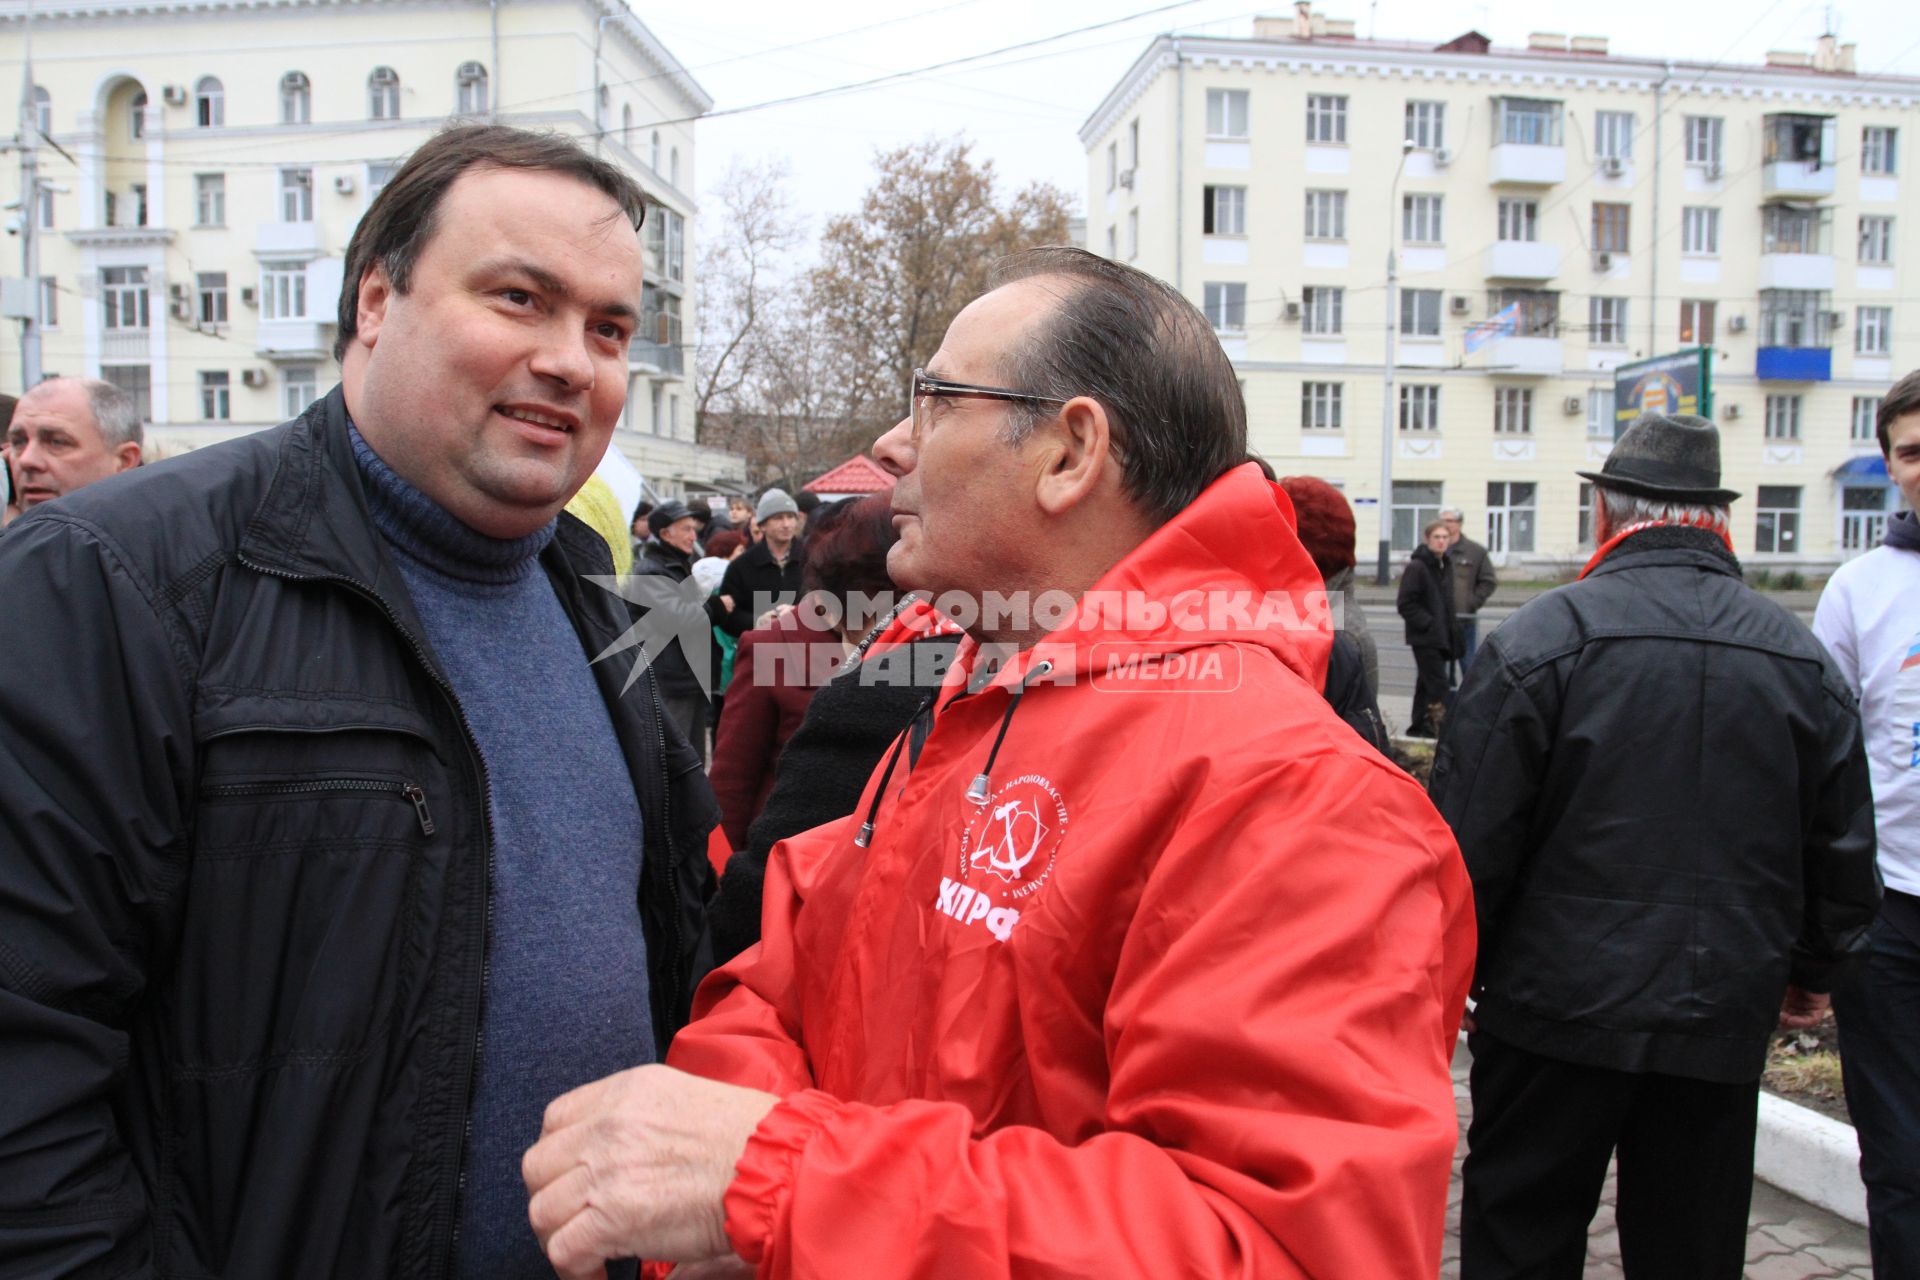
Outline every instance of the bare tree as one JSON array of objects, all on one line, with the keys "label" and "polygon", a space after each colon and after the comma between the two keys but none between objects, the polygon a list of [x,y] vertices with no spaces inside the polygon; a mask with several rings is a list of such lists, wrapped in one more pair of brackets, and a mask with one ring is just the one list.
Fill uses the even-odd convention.
[{"label": "bare tree", "polygon": [[793,212],[785,187],[789,172],[783,162],[769,161],[753,165],[733,164],[714,190],[721,216],[717,235],[704,236],[696,290],[700,330],[697,346],[696,422],[703,425],[714,412],[740,410],[738,398],[755,376],[757,362],[764,353],[763,330],[769,312],[792,285],[785,259],[802,241],[802,222]]}]

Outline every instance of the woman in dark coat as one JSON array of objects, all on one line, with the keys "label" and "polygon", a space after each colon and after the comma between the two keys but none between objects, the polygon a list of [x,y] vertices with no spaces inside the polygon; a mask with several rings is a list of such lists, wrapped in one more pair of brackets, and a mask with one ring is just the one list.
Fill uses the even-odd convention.
[{"label": "woman in dark coat", "polygon": [[1448,532],[1444,523],[1436,520],[1423,529],[1423,544],[1415,549],[1402,575],[1396,605],[1405,622],[1405,640],[1414,653],[1417,675],[1409,737],[1437,737],[1438,720],[1450,703],[1449,661],[1456,653],[1457,622],[1451,589],[1451,567],[1446,558]]}]

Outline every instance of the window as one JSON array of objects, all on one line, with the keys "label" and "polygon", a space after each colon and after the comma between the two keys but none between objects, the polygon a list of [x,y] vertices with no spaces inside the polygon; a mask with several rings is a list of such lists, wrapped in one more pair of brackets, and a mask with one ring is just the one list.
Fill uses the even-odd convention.
[{"label": "window", "polygon": [[196,201],[196,225],[217,227],[225,225],[225,188],[224,173],[196,174],[194,178]]},{"label": "window", "polygon": [[669,148],[669,164],[668,179],[670,184],[677,187],[680,183],[680,154],[676,145]]},{"label": "window", "polygon": [[1847,485],[1841,489],[1841,550],[1850,557],[1881,545],[1884,538],[1887,518],[1886,504],[1888,491],[1879,486]]},{"label": "window", "polygon": [[396,72],[389,66],[378,66],[370,73],[367,84],[369,118],[376,120],[400,118],[400,81]]},{"label": "window", "polygon": [[1240,333],[1245,331],[1245,309],[1246,287],[1244,283],[1210,283],[1203,285],[1204,311],[1215,331],[1226,333]]},{"label": "window", "polygon": [[1107,229],[1106,237],[1107,255],[1111,260],[1118,260],[1119,254],[1118,227],[1111,224]]},{"label": "window", "polygon": [[1129,262],[1139,254],[1139,212],[1137,208],[1129,211],[1127,219],[1127,255]]},{"label": "window", "polygon": [[1315,336],[1333,336],[1343,333],[1344,289],[1339,287],[1310,286],[1303,289],[1302,308],[1303,333]]},{"label": "window", "polygon": [[1439,337],[1441,328],[1442,294],[1441,290],[1409,289],[1400,294],[1400,334],[1412,337]]},{"label": "window", "polygon": [[292,366],[285,371],[283,411],[285,417],[289,419],[299,416],[318,398],[317,385],[317,371],[311,366]]},{"label": "window", "polygon": [[54,328],[58,326],[59,296],[56,277],[44,276],[39,278],[40,324],[42,328]]},{"label": "window", "polygon": [[135,331],[149,329],[149,305],[148,272],[146,267],[107,267],[101,271],[104,328],[111,331]]},{"label": "window", "polygon": [[142,420],[150,420],[152,416],[151,366],[145,363],[134,365],[102,365],[100,370],[101,378],[131,396]]},{"label": "window", "polygon": [[1583,482],[1579,485],[1578,504],[1577,538],[1579,546],[1590,547],[1594,542],[1593,531],[1594,485],[1590,482]]},{"label": "window", "polygon": [[1409,433],[1437,433],[1440,429],[1439,406],[1441,387],[1436,384],[1401,384],[1399,396],[1399,431]]},{"label": "window", "polygon": [[1140,148],[1140,120],[1136,117],[1129,125],[1128,167],[1136,170],[1139,164]]},{"label": "window", "polygon": [[41,186],[37,192],[38,224],[40,228],[52,228],[55,224],[55,193],[50,184]]},{"label": "window", "polygon": [[312,222],[313,218],[313,174],[310,168],[280,170],[281,220],[288,223]]},{"label": "window", "polygon": [[1615,409],[1613,389],[1609,386],[1590,387],[1584,403],[1586,435],[1588,439],[1603,440],[1615,439]]},{"label": "window", "polygon": [[623,146],[631,148],[634,115],[632,105],[628,103],[622,105],[621,141]]},{"label": "window", "polygon": [[1631,206],[1623,203],[1609,203],[1595,202],[1592,211],[1592,247],[1595,252],[1624,253],[1629,250],[1629,239]]},{"label": "window", "polygon": [[1765,116],[1763,124],[1763,147],[1764,163],[1771,164],[1786,162],[1824,165],[1831,158],[1824,138],[1829,117],[1786,114]]},{"label": "window", "polygon": [[1863,215],[1859,220],[1859,243],[1858,260],[1861,264],[1884,265],[1892,262],[1894,220],[1891,216]]},{"label": "window", "polygon": [[368,166],[368,176],[367,183],[369,200],[375,198],[391,181],[400,167],[399,161],[393,162],[370,162]]},{"label": "window", "polygon": [[1203,233],[1207,235],[1223,235],[1240,236],[1245,234],[1246,187],[1240,186],[1210,186],[1203,187]]},{"label": "window", "polygon": [[650,147],[650,166],[657,175],[661,171],[662,151],[661,135],[657,129],[651,132]]},{"label": "window", "polygon": [[1681,300],[1680,307],[1679,339],[1682,343],[1705,346],[1710,345],[1714,342],[1716,303],[1709,300]]},{"label": "window", "polygon": [[1706,207],[1688,207],[1683,209],[1682,234],[1682,253],[1705,256],[1717,256],[1719,252],[1720,211],[1716,208]]},{"label": "window", "polygon": [[1532,435],[1533,390],[1529,388],[1515,387],[1498,387],[1495,391],[1495,403],[1494,430],[1497,435]]},{"label": "window", "polygon": [[1403,197],[1403,239],[1409,244],[1439,244],[1444,242],[1442,218],[1444,197],[1436,194],[1410,194]]},{"label": "window", "polygon": [[1343,384],[1335,382],[1307,382],[1302,385],[1301,431],[1340,431],[1342,427],[1342,406]]},{"label": "window", "polygon": [[1306,140],[1310,143],[1345,145],[1346,141],[1347,109],[1348,100],[1345,96],[1313,94],[1307,98]]},{"label": "window", "polygon": [[44,136],[52,134],[52,117],[50,91],[43,86],[35,85],[32,92],[35,128]]},{"label": "window", "polygon": [[1243,90],[1209,89],[1207,93],[1207,130],[1210,137],[1243,139],[1249,137],[1249,91]]},{"label": "window", "polygon": [[196,280],[198,322],[204,326],[220,326],[228,323],[228,287],[227,276],[224,272],[216,273],[198,273]]},{"label": "window", "polygon": [[1824,291],[1806,290],[1760,290],[1760,344],[1765,347],[1818,348],[1830,346],[1830,324],[1828,314],[1828,296]]},{"label": "window", "polygon": [[1771,204],[1763,208],[1763,253],[1812,254],[1826,255],[1831,253],[1830,223],[1832,211],[1816,207],[1785,204]]},{"label": "window", "polygon": [[231,419],[230,388],[230,373],[223,371],[200,371],[199,380],[202,419],[212,421],[226,421]]},{"label": "window", "polygon": [[281,121],[285,124],[305,124],[310,122],[311,100],[311,88],[309,78],[302,72],[290,71],[283,76],[280,83]]},{"label": "window", "polygon": [[1445,104],[1440,102],[1409,100],[1405,108],[1405,139],[1417,149],[1438,150],[1445,147]]},{"label": "window", "polygon": [[1627,342],[1628,322],[1628,298],[1595,296],[1590,298],[1589,339],[1592,345],[1623,345]]},{"label": "window", "polygon": [[1306,238],[1310,240],[1322,239],[1340,240],[1345,238],[1346,191],[1316,191],[1310,190],[1305,193]]},{"label": "window", "polygon": [[1877,443],[1876,423],[1881,401],[1881,397],[1857,396],[1852,398],[1849,440],[1855,443]]},{"label": "window", "polygon": [[1800,488],[1796,486],[1761,486],[1757,487],[1755,551],[1764,554],[1787,553],[1797,550],[1800,513]]},{"label": "window", "polygon": [[1863,130],[1861,167],[1864,174],[1896,175],[1896,148],[1897,132],[1895,128],[1882,126],[1867,126]]},{"label": "window", "polygon": [[1632,157],[1635,116],[1627,112],[1600,111],[1595,113],[1595,153],[1598,158],[1628,160]]},{"label": "window", "polygon": [[208,76],[198,80],[195,91],[195,109],[197,126],[205,128],[224,126],[224,92],[221,80]]},{"label": "window", "polygon": [[1487,549],[1494,554],[1532,553],[1535,544],[1537,484],[1530,482],[1488,482],[1487,487]]},{"label": "window", "polygon": [[1803,397],[1799,395],[1768,395],[1765,400],[1765,438],[1769,440],[1796,441],[1801,440],[1801,428]]},{"label": "window", "polygon": [[1883,306],[1861,306],[1856,309],[1855,350],[1857,354],[1875,356],[1890,355],[1891,308]]},{"label": "window", "polygon": [[1517,308],[1515,335],[1523,337],[1558,337],[1558,295],[1556,291],[1508,288],[1490,291],[1490,314],[1497,314],[1510,306]]},{"label": "window", "polygon": [[1443,498],[1443,485],[1439,482],[1417,481],[1393,481],[1391,496],[1391,546],[1397,552],[1410,552],[1420,535],[1420,530],[1438,518]]},{"label": "window", "polygon": [[1724,120],[1720,117],[1690,116],[1685,118],[1684,132],[1685,142],[1685,162],[1690,165],[1704,166],[1711,170],[1719,170],[1723,163]]},{"label": "window", "polygon": [[1534,242],[1537,238],[1538,204],[1536,200],[1515,198],[1501,198],[1498,207],[1498,239],[1502,241],[1519,242]]},{"label": "window", "polygon": [[148,193],[146,184],[132,184],[129,190],[130,205],[133,218],[132,225],[138,227],[148,226]]},{"label": "window", "polygon": [[474,61],[461,63],[456,73],[456,110],[458,114],[485,114],[488,110],[488,72],[482,64]]},{"label": "window", "polygon": [[266,320],[294,320],[305,319],[307,315],[306,272],[303,264],[262,264],[261,319]]},{"label": "window", "polygon": [[1495,99],[1494,140],[1496,144],[1560,146],[1563,140],[1562,130],[1563,108],[1559,101],[1503,97]]},{"label": "window", "polygon": [[1106,153],[1106,190],[1110,193],[1116,190],[1118,183],[1118,142],[1109,143]]},{"label": "window", "polygon": [[145,138],[146,111],[148,104],[148,98],[144,91],[134,94],[129,103],[129,134],[132,139],[138,140]]}]

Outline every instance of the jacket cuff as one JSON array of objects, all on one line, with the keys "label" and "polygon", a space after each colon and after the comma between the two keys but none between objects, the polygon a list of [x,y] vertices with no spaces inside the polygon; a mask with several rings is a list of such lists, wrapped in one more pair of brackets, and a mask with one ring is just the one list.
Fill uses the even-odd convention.
[{"label": "jacket cuff", "polygon": [[748,1141],[723,1200],[726,1233],[738,1257],[757,1268],[765,1256],[781,1213],[791,1195],[795,1167],[808,1144],[821,1129],[846,1111],[845,1104],[820,1090],[803,1090],[785,1097],[764,1117]]}]

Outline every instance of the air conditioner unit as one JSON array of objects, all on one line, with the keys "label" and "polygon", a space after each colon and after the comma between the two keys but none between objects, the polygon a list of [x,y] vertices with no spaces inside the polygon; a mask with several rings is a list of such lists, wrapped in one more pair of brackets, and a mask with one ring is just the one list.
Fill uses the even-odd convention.
[{"label": "air conditioner unit", "polygon": [[1453,158],[1452,150],[1445,148],[1438,148],[1433,153],[1433,165],[1437,168],[1444,168],[1449,166]]},{"label": "air conditioner unit", "polygon": [[1471,305],[1471,299],[1464,295],[1452,295],[1450,304],[1451,312],[1456,315],[1466,315],[1470,313]]},{"label": "air conditioner unit", "polygon": [[240,290],[240,299],[243,305],[253,307],[257,305],[257,289],[252,286],[243,286]]},{"label": "air conditioner unit", "polygon": [[1132,168],[1128,168],[1119,172],[1118,177],[1118,182],[1121,187],[1130,189],[1134,187],[1135,172]]},{"label": "air conditioner unit", "polygon": [[1593,269],[1597,272],[1605,272],[1610,270],[1613,264],[1613,254],[1609,251],[1595,251],[1592,256]]},{"label": "air conditioner unit", "polygon": [[1742,416],[1741,406],[1736,403],[1725,405],[1721,411],[1721,418],[1728,420],[1736,420]]},{"label": "air conditioner unit", "polygon": [[188,99],[187,91],[184,85],[170,84],[164,87],[162,92],[163,100],[168,106],[184,106]]},{"label": "air conditioner unit", "polygon": [[1707,181],[1719,181],[1723,176],[1723,166],[1718,162],[1711,162],[1706,165],[1704,173]]},{"label": "air conditioner unit", "polygon": [[1603,174],[1609,177],[1621,177],[1625,175],[1626,169],[1626,162],[1623,158],[1616,156],[1610,156],[1602,159],[1600,167]]},{"label": "air conditioner unit", "polygon": [[1301,309],[1301,303],[1294,301],[1284,303],[1284,317],[1287,321],[1296,322],[1300,319]]},{"label": "air conditioner unit", "polygon": [[1563,410],[1568,416],[1578,415],[1583,411],[1584,403],[1582,398],[1578,396],[1567,396],[1563,402]]},{"label": "air conditioner unit", "polygon": [[178,302],[186,298],[187,292],[185,285],[177,282],[169,285],[169,296],[173,301]]},{"label": "air conditioner unit", "polygon": [[258,368],[248,368],[243,370],[241,380],[246,387],[260,389],[268,385],[269,378],[266,370]]},{"label": "air conditioner unit", "polygon": [[1743,315],[1737,315],[1728,316],[1726,323],[1727,332],[1736,333],[1744,332],[1747,327],[1747,318]]},{"label": "air conditioner unit", "polygon": [[185,322],[192,319],[192,308],[190,302],[183,297],[175,296],[171,302],[170,310],[174,319]]},{"label": "air conditioner unit", "polygon": [[340,195],[352,195],[355,189],[355,178],[349,174],[340,174],[333,177],[333,189]]},{"label": "air conditioner unit", "polygon": [[1829,329],[1839,329],[1845,327],[1846,315],[1841,311],[1830,311],[1826,313]]}]

